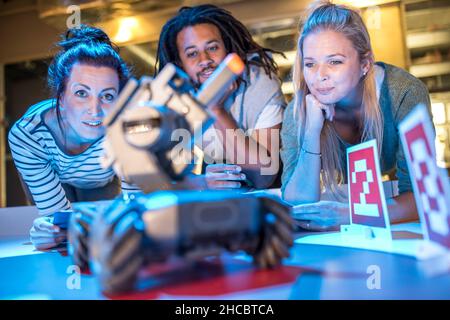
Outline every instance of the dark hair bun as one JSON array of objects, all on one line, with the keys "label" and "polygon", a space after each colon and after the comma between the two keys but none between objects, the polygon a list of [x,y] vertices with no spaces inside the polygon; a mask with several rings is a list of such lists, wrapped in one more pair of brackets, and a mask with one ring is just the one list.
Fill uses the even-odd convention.
[{"label": "dark hair bun", "polygon": [[68,50],[83,43],[90,42],[103,43],[108,45],[116,49],[115,45],[113,45],[107,34],[103,31],[101,29],[85,25],[81,25],[80,28],[72,28],[68,30],[63,38],[63,40],[58,43],[58,46],[62,47],[64,51]]}]

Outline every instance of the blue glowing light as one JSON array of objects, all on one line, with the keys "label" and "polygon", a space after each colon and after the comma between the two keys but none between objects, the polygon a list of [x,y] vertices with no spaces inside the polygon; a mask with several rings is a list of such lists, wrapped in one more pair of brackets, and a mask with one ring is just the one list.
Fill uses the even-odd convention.
[{"label": "blue glowing light", "polygon": [[161,193],[153,194],[150,198],[145,201],[145,205],[146,209],[151,210],[156,210],[158,209],[172,206],[177,205],[178,201],[178,200],[177,196],[173,193],[169,192],[163,192]]}]

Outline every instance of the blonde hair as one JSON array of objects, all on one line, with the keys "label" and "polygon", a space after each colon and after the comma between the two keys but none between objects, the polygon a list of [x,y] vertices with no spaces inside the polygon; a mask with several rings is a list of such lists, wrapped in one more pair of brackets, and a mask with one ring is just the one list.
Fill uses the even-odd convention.
[{"label": "blonde hair", "polygon": [[[299,128],[299,142],[301,147],[304,142],[306,118],[306,95],[310,93],[303,74],[303,44],[305,39],[309,34],[320,31],[329,30],[341,33],[350,41],[357,52],[361,63],[365,58],[369,62],[370,68],[362,81],[363,92],[362,105],[362,126],[363,130],[361,140],[366,141],[372,139],[376,139],[378,143],[378,153],[381,154],[381,147],[383,136],[383,121],[377,97],[374,68],[374,57],[367,29],[358,11],[346,6],[333,4],[329,1],[316,1],[312,5],[304,20],[300,21],[299,27],[300,31],[296,58],[293,69],[293,81],[296,94],[294,102],[294,114],[301,122]],[[331,123],[326,119],[320,137],[320,145],[322,156],[321,185],[332,193],[338,200],[343,199],[343,194],[338,189],[338,185],[343,184],[345,180],[343,165],[341,161],[338,135]]]}]

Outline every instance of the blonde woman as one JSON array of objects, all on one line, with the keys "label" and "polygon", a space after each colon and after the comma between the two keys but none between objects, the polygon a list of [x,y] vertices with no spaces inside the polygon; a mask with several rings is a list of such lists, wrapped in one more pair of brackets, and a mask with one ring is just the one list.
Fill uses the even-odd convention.
[{"label": "blonde woman", "polygon": [[[321,1],[312,8],[301,26],[293,77],[296,93],[294,101],[287,108],[283,121],[281,158],[283,162],[282,189],[284,199],[294,204],[301,204],[295,210],[303,228],[320,231],[338,229],[341,224],[349,223],[349,211],[346,197],[338,186],[346,184],[346,147],[376,138],[379,148],[381,170],[385,173],[395,173],[399,183],[399,195],[388,202],[389,217],[392,223],[417,219],[417,213],[406,164],[398,134],[398,124],[415,105],[422,103],[430,107],[430,101],[426,86],[419,80],[400,68],[381,62],[375,62],[368,32],[358,12],[348,7]],[[324,191],[331,195],[333,201],[320,201]]]}]

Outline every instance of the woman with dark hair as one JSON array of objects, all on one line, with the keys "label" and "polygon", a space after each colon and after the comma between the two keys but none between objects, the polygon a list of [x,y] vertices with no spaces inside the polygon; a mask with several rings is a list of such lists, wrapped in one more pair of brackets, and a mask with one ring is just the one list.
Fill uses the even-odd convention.
[{"label": "woman with dark hair", "polygon": [[278,155],[279,135],[285,103],[277,73],[277,67],[272,55],[275,51],[261,46],[255,42],[247,28],[228,11],[213,5],[201,5],[192,7],[184,7],[163,26],[159,41],[157,56],[157,66],[159,71],[168,63],[174,63],[186,72],[194,84],[200,87],[229,53],[235,53],[241,58],[246,67],[244,74],[230,87],[227,98],[212,107],[211,111],[215,117],[214,127],[203,132],[202,143],[198,144],[205,156],[205,162],[211,164],[206,167],[206,181],[210,188],[240,188],[244,179],[257,188],[268,188],[274,181],[278,172],[279,159]]},{"label": "woman with dark hair", "polygon": [[[102,144],[105,131],[103,121],[110,111],[116,98],[129,77],[129,70],[118,53],[118,48],[113,45],[106,34],[101,29],[85,26],[78,29],[69,29],[59,44],[61,49],[54,58],[48,70],[48,86],[53,92],[54,98],[40,102],[30,107],[24,115],[13,125],[8,137],[12,155],[22,183],[29,199],[35,203],[42,217],[36,219],[30,233],[32,241],[38,249],[46,249],[57,245],[66,238],[65,232],[52,223],[52,213],[71,208],[71,202],[111,199],[120,193],[120,183],[112,169],[103,169],[99,161],[102,151]],[[122,190],[133,189],[122,182]]]}]

